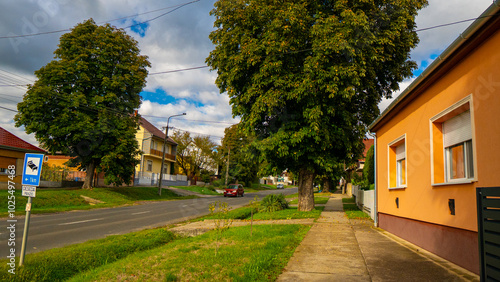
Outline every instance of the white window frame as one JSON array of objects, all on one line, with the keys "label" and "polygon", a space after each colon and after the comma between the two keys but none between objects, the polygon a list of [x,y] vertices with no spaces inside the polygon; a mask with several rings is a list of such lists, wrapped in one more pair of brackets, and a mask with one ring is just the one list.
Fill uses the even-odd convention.
[{"label": "white window frame", "polygon": [[[472,140],[468,140],[463,142],[452,145],[444,148],[445,152],[445,162],[446,182],[450,183],[455,182],[463,182],[469,180],[474,179],[474,166],[471,170],[471,161],[473,164],[474,158],[472,153],[472,157],[470,153],[473,147]],[[464,170],[464,178],[452,178],[452,156],[450,152],[452,148],[459,146],[463,146]]]},{"label": "white window frame", "polygon": [[[151,160],[147,160],[147,164],[146,171],[152,171],[153,167],[153,162]],[[149,169],[150,168],[152,169]]]},{"label": "white window frame", "polygon": [[[387,148],[388,148],[387,154],[388,164],[388,189],[392,190],[393,189],[403,189],[407,188],[408,180],[408,169],[407,150],[406,133],[389,143]],[[390,154],[391,147],[394,147],[396,143],[401,143],[402,140],[404,142],[403,143],[397,146],[404,146],[404,149],[405,157],[398,160],[397,155],[396,158],[396,187],[390,187],[391,180],[390,175],[391,171]],[[404,159],[405,161],[405,183],[407,184],[402,185],[401,182],[401,176],[400,161]]]},{"label": "white window frame", "polygon": [[[473,102],[473,95],[471,94],[467,96],[433,117],[429,121],[429,125],[431,141],[430,144],[431,149],[430,153],[431,163],[431,186],[438,186],[460,184],[469,184],[477,181],[478,177],[477,162],[477,155],[475,137],[474,107]],[[454,146],[445,147],[444,142],[444,132],[443,135],[443,148],[434,148],[433,124],[438,123],[443,123],[446,121],[439,122],[439,120],[466,105],[467,103],[468,105],[470,113],[471,131],[471,135],[472,139],[466,142],[471,141],[469,151],[465,146],[464,149],[469,155],[472,150],[472,177],[468,178],[450,179],[449,157],[447,151],[447,149]],[[443,152],[444,168],[444,183],[436,183],[434,177],[434,150],[440,150]],[[470,164],[464,164],[464,169],[467,170]],[[464,157],[464,162],[467,160]],[[456,115],[462,114],[460,113]]]}]

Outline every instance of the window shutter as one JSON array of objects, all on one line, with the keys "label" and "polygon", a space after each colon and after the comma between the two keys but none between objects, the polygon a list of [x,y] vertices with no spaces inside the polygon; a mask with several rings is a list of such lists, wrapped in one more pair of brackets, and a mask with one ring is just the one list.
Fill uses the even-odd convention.
[{"label": "window shutter", "polygon": [[398,161],[402,159],[404,159],[406,158],[405,149],[405,143],[402,144],[396,147],[396,160],[398,160]]},{"label": "window shutter", "polygon": [[467,111],[452,118],[448,120],[443,123],[444,141],[444,147],[452,146],[472,139],[471,121],[470,114],[470,110]]}]

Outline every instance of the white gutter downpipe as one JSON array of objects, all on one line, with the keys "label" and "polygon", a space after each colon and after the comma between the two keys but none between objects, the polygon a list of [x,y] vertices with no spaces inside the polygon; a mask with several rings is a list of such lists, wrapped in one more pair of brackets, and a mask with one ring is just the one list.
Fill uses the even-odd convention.
[{"label": "white gutter downpipe", "polygon": [[378,209],[377,202],[377,138],[376,133],[374,133],[368,132],[369,135],[373,137],[374,137],[374,226],[377,227],[378,227],[378,216],[377,207]]}]

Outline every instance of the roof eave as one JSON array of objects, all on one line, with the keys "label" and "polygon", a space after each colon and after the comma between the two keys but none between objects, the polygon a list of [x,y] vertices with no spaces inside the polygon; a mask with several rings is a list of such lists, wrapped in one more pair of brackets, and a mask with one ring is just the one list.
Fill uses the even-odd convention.
[{"label": "roof eave", "polygon": [[489,21],[491,17],[500,11],[500,0],[494,0],[492,4],[462,33],[426,68],[381,114],[368,126],[370,131],[376,131],[377,128],[388,114],[390,112],[399,105],[399,103],[409,95],[416,89],[437,69],[449,58],[473,35],[485,24]]}]

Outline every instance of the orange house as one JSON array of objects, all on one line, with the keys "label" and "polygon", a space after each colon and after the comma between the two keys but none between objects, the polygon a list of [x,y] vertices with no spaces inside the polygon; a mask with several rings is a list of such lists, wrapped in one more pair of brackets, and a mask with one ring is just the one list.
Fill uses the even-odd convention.
[{"label": "orange house", "polygon": [[370,130],[376,134],[376,206],[378,226],[388,231],[475,273],[479,273],[478,232],[476,197],[476,187],[500,187],[500,151],[497,146],[500,135],[500,18],[496,15],[500,8],[492,5],[425,70],[370,126]]}]

